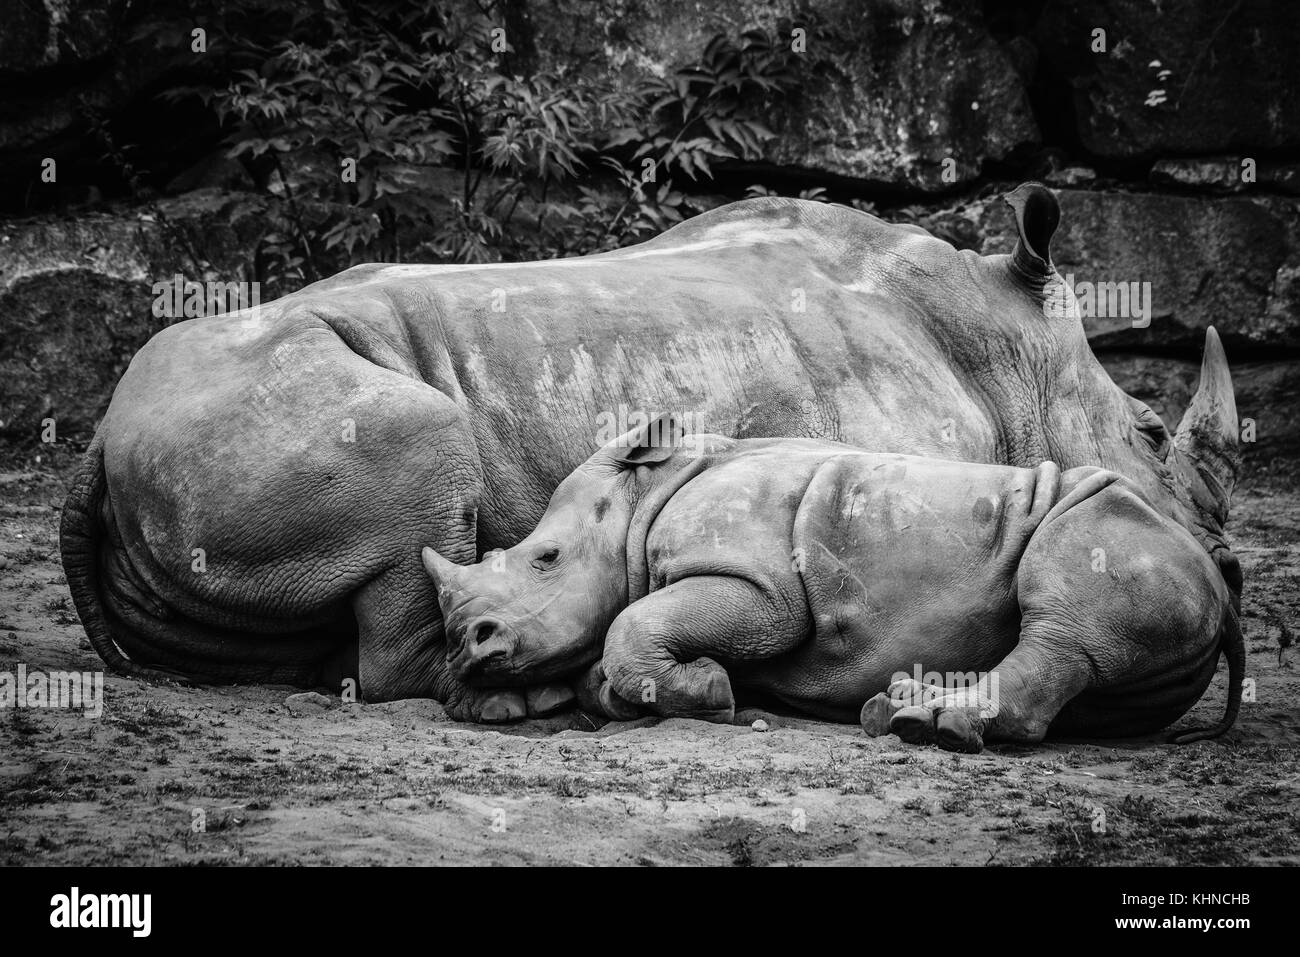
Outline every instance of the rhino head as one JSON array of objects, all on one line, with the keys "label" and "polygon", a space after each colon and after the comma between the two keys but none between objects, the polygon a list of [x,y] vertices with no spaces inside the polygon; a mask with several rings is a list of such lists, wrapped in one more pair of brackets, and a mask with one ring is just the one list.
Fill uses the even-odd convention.
[{"label": "rhino head", "polygon": [[953,363],[961,369],[994,419],[998,449],[992,460],[1028,467],[1048,458],[1065,466],[1100,465],[1125,475],[1141,489],[1152,505],[1187,528],[1216,560],[1227,583],[1239,597],[1242,574],[1223,534],[1241,460],[1236,409],[1230,372],[1218,335],[1212,327],[1207,329],[1198,390],[1174,434],[1151,408],[1118,388],[1091,351],[1076,301],[1053,265],[1049,247],[1062,215],[1055,195],[1044,186],[1029,182],[1007,195],[1019,236],[1011,255],[969,256],[970,280],[958,280],[956,296],[927,300],[922,306],[937,316],[935,335],[945,337]]},{"label": "rhino head", "polygon": [[[532,684],[565,675],[600,658],[602,640],[611,622],[633,596],[644,592],[644,557],[635,552],[635,543],[644,541],[645,529],[633,527],[648,522],[672,493],[704,464],[698,457],[684,463],[675,455],[684,438],[679,418],[670,412],[615,439],[601,448],[559,485],[534,532],[512,548],[486,553],[477,565],[459,566],[427,547],[422,550],[423,565],[435,587],[445,624],[448,666],[459,681],[490,686]],[[729,441],[716,436],[693,436],[692,447],[704,450]]]}]

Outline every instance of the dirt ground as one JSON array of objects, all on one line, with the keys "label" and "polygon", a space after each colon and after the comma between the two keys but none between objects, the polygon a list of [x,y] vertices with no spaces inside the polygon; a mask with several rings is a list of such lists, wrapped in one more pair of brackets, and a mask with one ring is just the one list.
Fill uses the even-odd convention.
[{"label": "dirt ground", "polygon": [[[619,722],[597,730],[578,714],[497,729],[452,723],[436,703],[285,705],[292,688],[156,686],[106,675],[104,713],[97,719],[64,710],[17,708],[0,711],[0,864],[692,864],[1147,864],[1300,863],[1300,653],[1288,646],[1300,623],[1300,496],[1293,476],[1256,477],[1235,499],[1232,534],[1247,577],[1244,623],[1255,694],[1234,730],[1221,740],[1177,748],[1158,739],[993,747],[974,757],[906,746],[893,737],[867,739],[858,728],[764,714],[771,728],[727,727],[686,720]],[[57,555],[58,514],[74,457],[69,449],[0,456],[0,671],[101,670],[74,613]],[[1225,662],[1214,683],[1183,724],[1211,724],[1221,715],[1228,688]]]}]

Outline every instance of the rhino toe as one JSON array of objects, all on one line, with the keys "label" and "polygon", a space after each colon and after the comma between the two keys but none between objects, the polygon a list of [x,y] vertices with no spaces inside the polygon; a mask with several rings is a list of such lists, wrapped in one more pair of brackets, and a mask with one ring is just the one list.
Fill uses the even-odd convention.
[{"label": "rhino toe", "polygon": [[624,699],[615,692],[609,682],[605,680],[599,691],[599,701],[601,708],[607,717],[615,721],[630,721],[640,717],[640,710],[634,705]]},{"label": "rhino toe", "polygon": [[939,746],[946,750],[967,753],[978,753],[983,747],[982,737],[977,726],[963,710],[946,709],[939,712],[935,722],[935,732]]},{"label": "rhino toe", "polygon": [[892,718],[898,709],[887,693],[882,692],[877,694],[866,702],[863,706],[860,713],[860,723],[867,736],[876,737],[891,733],[890,724]]},{"label": "rhino toe", "polygon": [[935,716],[932,710],[919,706],[908,706],[898,710],[889,722],[889,730],[905,742],[915,744],[933,744],[936,740]]}]

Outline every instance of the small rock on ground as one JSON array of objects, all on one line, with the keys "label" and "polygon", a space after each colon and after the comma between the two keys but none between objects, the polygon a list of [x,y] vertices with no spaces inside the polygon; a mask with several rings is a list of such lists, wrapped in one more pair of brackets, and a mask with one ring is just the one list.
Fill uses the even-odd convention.
[{"label": "small rock on ground", "polygon": [[335,706],[336,702],[332,699],[317,692],[304,692],[291,695],[285,699],[285,705],[294,715],[304,715],[321,713]]}]

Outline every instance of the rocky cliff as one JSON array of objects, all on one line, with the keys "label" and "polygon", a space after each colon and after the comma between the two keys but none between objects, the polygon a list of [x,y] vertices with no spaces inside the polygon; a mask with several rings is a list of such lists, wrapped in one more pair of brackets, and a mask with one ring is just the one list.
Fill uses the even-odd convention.
[{"label": "rocky cliff", "polygon": [[[1087,319],[1090,341],[1119,383],[1175,420],[1188,397],[1204,327],[1217,326],[1234,362],[1241,416],[1253,420],[1252,467],[1259,469],[1300,446],[1296,393],[1300,385],[1300,56],[1300,20],[1285,0],[1156,4],[1143,0],[1090,0],[1005,3],[937,0],[505,0],[496,4],[514,39],[516,68],[598,73],[631,84],[683,64],[712,37],[758,26],[788,37],[808,62],[800,89],[768,118],[775,134],[760,160],[723,166],[706,190],[719,201],[755,182],[790,193],[820,185],[836,200],[870,203],[882,216],[919,222],[955,243],[988,252],[1010,250],[1012,224],[997,195],[1021,179],[1038,178],[1058,189],[1064,217],[1053,250],[1060,272],[1101,298],[1123,287],[1146,297],[1146,317],[1101,314]],[[209,111],[159,99],[162,90],[210,77],[220,61],[193,55],[190,30],[210,15],[179,2],[128,3],[123,0],[0,0],[0,354],[0,433],[28,439],[52,416],[65,436],[90,431],[129,355],[159,327],[149,310],[154,281],[215,268],[225,279],[253,274],[247,251],[263,229],[254,175],[222,157],[219,128]],[[58,163],[57,184],[41,182],[42,163]]]}]

